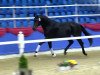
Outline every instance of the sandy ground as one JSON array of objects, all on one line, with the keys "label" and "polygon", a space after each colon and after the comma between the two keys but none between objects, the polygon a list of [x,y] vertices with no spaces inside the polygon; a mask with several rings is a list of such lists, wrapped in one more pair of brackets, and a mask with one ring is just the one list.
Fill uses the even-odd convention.
[{"label": "sandy ground", "polygon": [[[29,68],[33,70],[33,75],[100,75],[100,51],[88,51],[87,54],[88,52],[88,56],[84,56],[81,52],[69,52],[68,55],[64,56],[63,54],[56,54],[58,55],[54,58],[50,55],[39,55],[38,57],[28,56]],[[9,58],[11,59],[0,60],[0,75],[13,75],[12,73],[16,71],[17,71],[18,67],[18,58]],[[59,71],[58,67],[57,63],[58,64],[63,61],[65,60],[69,60],[67,59],[73,59],[77,61],[78,63],[77,68],[72,70],[64,71]]]}]

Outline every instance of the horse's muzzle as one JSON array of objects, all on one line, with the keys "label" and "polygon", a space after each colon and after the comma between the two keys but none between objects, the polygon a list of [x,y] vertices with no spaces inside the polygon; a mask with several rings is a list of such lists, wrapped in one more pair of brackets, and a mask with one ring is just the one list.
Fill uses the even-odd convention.
[{"label": "horse's muzzle", "polygon": [[32,29],[35,30],[37,29],[33,27]]},{"label": "horse's muzzle", "polygon": [[35,24],[33,27],[33,30],[36,30],[37,26]]}]

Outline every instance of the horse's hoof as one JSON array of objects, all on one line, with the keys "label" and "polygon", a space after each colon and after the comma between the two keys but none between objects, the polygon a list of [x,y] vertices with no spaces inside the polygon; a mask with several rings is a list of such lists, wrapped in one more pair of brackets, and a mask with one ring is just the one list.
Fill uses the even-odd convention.
[{"label": "horse's hoof", "polygon": [[56,57],[56,54],[52,54],[53,57]]},{"label": "horse's hoof", "polygon": [[87,56],[86,52],[84,55]]},{"label": "horse's hoof", "polygon": [[38,53],[36,53],[35,52],[34,57],[37,57]]},{"label": "horse's hoof", "polygon": [[38,53],[36,51],[34,54],[34,57],[37,57]]},{"label": "horse's hoof", "polygon": [[37,57],[37,55],[34,55],[34,57]]},{"label": "horse's hoof", "polygon": [[64,55],[67,55],[67,52],[64,52]]},{"label": "horse's hoof", "polygon": [[86,56],[87,56],[87,53],[82,53]]}]

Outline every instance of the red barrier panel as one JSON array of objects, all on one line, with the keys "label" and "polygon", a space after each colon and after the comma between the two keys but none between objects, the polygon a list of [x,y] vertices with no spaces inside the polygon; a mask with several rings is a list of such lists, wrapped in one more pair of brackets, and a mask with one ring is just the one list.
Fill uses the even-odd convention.
[{"label": "red barrier panel", "polygon": [[[33,27],[22,27],[20,28],[0,28],[0,36],[2,36],[7,32],[14,34],[14,35],[18,35],[18,32],[21,31],[23,32],[25,36],[29,36],[30,35],[34,32],[32,28]],[[84,27],[94,31],[100,31],[100,23],[93,24],[89,24],[88,23],[81,25],[84,26]],[[42,33],[44,33],[43,29],[40,25],[37,29],[36,27],[36,30]]]},{"label": "red barrier panel", "polygon": [[18,35],[19,31],[22,31],[25,36],[28,36],[32,34],[33,32],[32,28],[30,27],[25,28],[27,27],[25,27],[21,27],[23,28],[7,28],[7,32],[17,35]]},{"label": "red barrier panel", "polygon": [[0,37],[4,35],[5,35],[6,31],[6,29],[4,28],[0,28]]},{"label": "red barrier panel", "polygon": [[84,27],[94,31],[100,31],[100,23],[95,23],[97,24],[83,24]]},{"label": "red barrier panel", "polygon": [[44,33],[44,31],[42,27],[40,25],[37,29],[36,27],[36,30],[42,33]]}]

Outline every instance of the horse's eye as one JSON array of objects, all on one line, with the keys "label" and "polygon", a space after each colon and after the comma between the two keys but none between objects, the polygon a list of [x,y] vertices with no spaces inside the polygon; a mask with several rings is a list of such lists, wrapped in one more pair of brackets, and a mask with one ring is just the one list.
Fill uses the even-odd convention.
[{"label": "horse's eye", "polygon": [[37,21],[37,19],[34,19],[34,21]]}]

